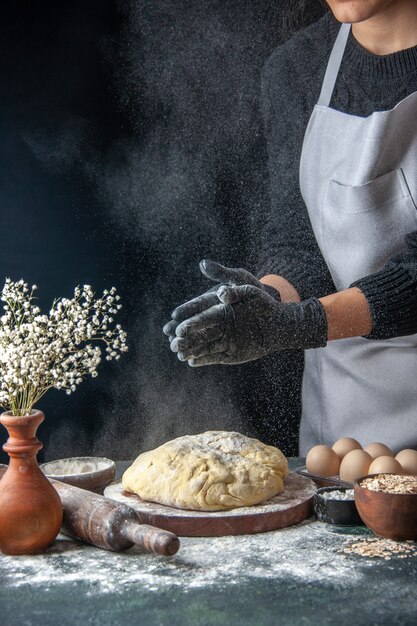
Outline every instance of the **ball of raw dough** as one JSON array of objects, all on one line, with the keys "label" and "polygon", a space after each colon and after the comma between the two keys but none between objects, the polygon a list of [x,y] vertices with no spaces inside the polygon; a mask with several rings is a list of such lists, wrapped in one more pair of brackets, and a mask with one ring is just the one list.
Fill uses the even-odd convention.
[{"label": "ball of raw dough", "polygon": [[282,452],[276,448],[265,444],[236,432],[210,431],[197,435],[183,436],[168,442],[157,448],[139,455],[132,465],[123,473],[122,484],[124,489],[138,495],[143,499],[174,507],[195,510],[215,511],[257,504],[269,499],[284,489],[283,478],[288,474],[288,463]]}]

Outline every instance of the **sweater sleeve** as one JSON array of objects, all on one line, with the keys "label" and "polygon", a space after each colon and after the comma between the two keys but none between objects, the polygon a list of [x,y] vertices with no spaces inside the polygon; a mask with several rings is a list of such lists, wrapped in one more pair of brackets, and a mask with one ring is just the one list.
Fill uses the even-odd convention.
[{"label": "sweater sleeve", "polygon": [[[335,291],[334,285],[327,267],[319,249],[312,229],[307,210],[301,195],[299,184],[299,164],[304,134],[317,94],[311,98],[309,88],[305,89],[296,72],[297,63],[290,58],[285,46],[276,50],[263,69],[261,102],[268,153],[270,207],[261,232],[259,259],[259,273],[263,275],[272,273],[282,275],[296,288],[303,300],[312,296],[319,297]],[[320,79],[316,79],[316,91],[320,84]]]},{"label": "sweater sleeve", "polygon": [[405,239],[406,249],[403,253],[390,259],[380,272],[367,276],[352,283],[351,287],[358,287],[364,294],[368,301],[370,307],[373,323],[372,331],[366,338],[371,339],[385,339],[413,334],[417,333],[417,230],[407,234]]}]

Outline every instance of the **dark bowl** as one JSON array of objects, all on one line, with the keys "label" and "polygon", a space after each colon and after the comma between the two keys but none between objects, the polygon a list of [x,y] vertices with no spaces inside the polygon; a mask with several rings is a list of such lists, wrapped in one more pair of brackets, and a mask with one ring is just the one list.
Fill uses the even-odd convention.
[{"label": "dark bowl", "polygon": [[406,494],[388,493],[377,491],[373,491],[361,486],[360,483],[366,478],[373,478],[379,474],[371,474],[363,477],[354,482],[355,501],[358,512],[363,521],[375,534],[385,538],[397,540],[417,540],[417,494]]},{"label": "dark bowl", "polygon": [[105,487],[109,485],[114,479],[116,467],[114,461],[103,457],[72,457],[74,458],[61,459],[45,463],[40,466],[41,469],[48,478],[56,480],[87,490],[102,494]]},{"label": "dark bowl", "polygon": [[317,490],[314,499],[314,509],[318,520],[327,523],[349,526],[350,525],[362,525],[363,522],[359,515],[353,498],[350,500],[340,500],[323,497],[323,494],[335,491],[340,491],[344,492],[353,487],[325,487]]},{"label": "dark bowl", "polygon": [[313,480],[318,487],[336,487],[353,488],[353,482],[341,480],[339,476],[335,476],[327,477],[319,476],[307,471],[306,467],[305,465],[295,469],[294,471],[299,474],[303,476],[307,477]]}]

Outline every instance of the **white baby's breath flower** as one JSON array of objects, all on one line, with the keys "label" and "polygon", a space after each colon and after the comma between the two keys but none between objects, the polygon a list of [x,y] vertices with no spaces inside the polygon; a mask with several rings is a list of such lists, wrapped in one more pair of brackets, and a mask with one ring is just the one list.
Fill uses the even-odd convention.
[{"label": "white baby's breath flower", "polygon": [[17,282],[6,279],[0,298],[3,303],[3,314],[0,318],[0,404],[17,415],[26,415],[49,388],[63,389],[69,396],[89,373],[94,378],[98,375],[97,369],[102,359],[102,351],[99,345],[92,345],[91,341],[105,342],[106,360],[119,360],[120,354],[127,351],[126,334],[119,324],[112,326],[113,318],[108,315],[117,313],[112,301],[120,299],[114,287],[104,291],[102,297],[95,300],[91,286],[75,287],[73,299],[64,298],[55,300],[47,315],[42,315],[40,309],[33,304],[35,285],[30,289],[23,279]]}]

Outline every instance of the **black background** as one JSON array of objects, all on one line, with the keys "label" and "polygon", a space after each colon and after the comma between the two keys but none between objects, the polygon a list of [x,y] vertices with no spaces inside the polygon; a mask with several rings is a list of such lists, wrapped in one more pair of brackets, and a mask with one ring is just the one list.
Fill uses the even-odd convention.
[{"label": "black background", "polygon": [[106,455],[116,459],[129,458],[172,437],[214,428],[235,429],[281,447],[288,454],[295,454],[300,406],[301,354],[284,354],[243,366],[193,369],[175,360],[160,329],[174,306],[209,286],[199,274],[198,261],[206,257],[255,270],[257,242],[262,235],[262,218],[268,202],[266,153],[259,107],[260,70],[273,49],[296,29],[319,17],[324,9],[319,1],[306,3],[309,8],[292,16],[293,0],[250,0],[219,1],[147,0],[128,2],[76,1],[68,2],[10,2],[1,4],[0,193],[0,275],[38,284],[40,304],[45,310],[56,295],[70,297],[75,284],[91,283],[96,291],[116,285],[124,305],[120,319],[129,334],[129,353],[116,363],[102,365],[97,379],[87,381],[71,396],[51,390],[38,406],[47,416],[38,433],[45,446],[39,460],[86,454]]}]

